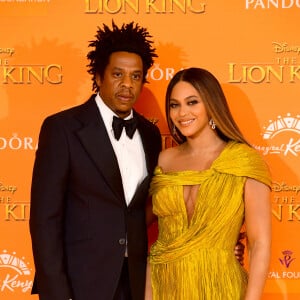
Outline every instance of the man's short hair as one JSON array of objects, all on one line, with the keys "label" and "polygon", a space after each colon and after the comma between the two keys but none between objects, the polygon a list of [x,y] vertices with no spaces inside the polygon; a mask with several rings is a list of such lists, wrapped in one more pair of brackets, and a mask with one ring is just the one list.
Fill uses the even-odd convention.
[{"label": "man's short hair", "polygon": [[123,51],[135,53],[141,57],[143,64],[143,82],[146,82],[146,76],[149,69],[153,64],[154,58],[158,56],[155,52],[156,49],[152,47],[153,41],[149,39],[152,38],[147,29],[139,26],[139,24],[132,22],[124,24],[119,28],[112,20],[112,30],[107,25],[103,24],[103,28],[98,27],[97,34],[95,35],[96,39],[89,42],[89,47],[95,48],[87,54],[87,58],[91,61],[88,65],[88,73],[92,75],[93,87],[93,91],[98,91],[98,87],[96,83],[96,74],[99,74],[100,78],[103,78],[105,70],[109,62],[110,55],[114,52]]}]

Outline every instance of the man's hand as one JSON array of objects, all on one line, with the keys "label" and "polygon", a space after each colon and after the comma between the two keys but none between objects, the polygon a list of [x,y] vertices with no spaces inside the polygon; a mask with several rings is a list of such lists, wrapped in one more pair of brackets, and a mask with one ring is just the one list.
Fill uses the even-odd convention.
[{"label": "man's hand", "polygon": [[244,256],[245,246],[242,242],[243,238],[244,240],[246,236],[246,232],[242,232],[239,234],[239,238],[237,243],[234,249],[234,253],[237,259],[243,267],[244,263]]}]

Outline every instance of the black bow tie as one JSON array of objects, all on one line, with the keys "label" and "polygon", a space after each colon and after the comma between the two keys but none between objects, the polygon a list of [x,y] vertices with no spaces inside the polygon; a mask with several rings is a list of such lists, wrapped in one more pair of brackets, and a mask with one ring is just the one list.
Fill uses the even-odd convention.
[{"label": "black bow tie", "polygon": [[121,118],[114,116],[113,118],[113,122],[112,126],[114,133],[115,138],[118,140],[119,140],[122,133],[123,127],[125,127],[126,133],[128,137],[132,139],[132,138],[137,127],[137,120],[136,118],[132,118],[128,120],[125,120]]}]

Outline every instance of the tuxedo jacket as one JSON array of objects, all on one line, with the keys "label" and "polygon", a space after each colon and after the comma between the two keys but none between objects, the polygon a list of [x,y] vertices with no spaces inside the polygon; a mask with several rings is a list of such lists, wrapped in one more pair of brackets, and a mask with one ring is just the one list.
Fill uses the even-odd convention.
[{"label": "tuxedo jacket", "polygon": [[46,118],[41,128],[32,177],[30,223],[33,253],[36,272],[33,293],[38,293],[41,300],[66,300],[70,298],[74,300],[112,300],[117,286],[122,267],[127,239],[128,243],[128,253],[129,273],[133,300],[144,300],[144,292],[147,249],[147,231],[145,221],[145,207],[149,185],[161,148],[161,137],[157,127],[134,111],[134,115],[138,120],[138,128],[144,149],[148,175],[138,187],[130,205],[126,205],[122,182],[117,160],[103,121],[93,95],[88,101],[83,104]]}]

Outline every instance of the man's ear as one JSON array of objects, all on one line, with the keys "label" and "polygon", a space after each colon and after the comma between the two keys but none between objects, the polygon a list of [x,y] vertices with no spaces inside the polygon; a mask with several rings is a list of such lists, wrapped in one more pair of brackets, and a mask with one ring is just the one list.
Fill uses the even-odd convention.
[{"label": "man's ear", "polygon": [[98,87],[99,89],[101,86],[102,82],[101,78],[99,74],[96,74],[95,76],[95,80]]}]

